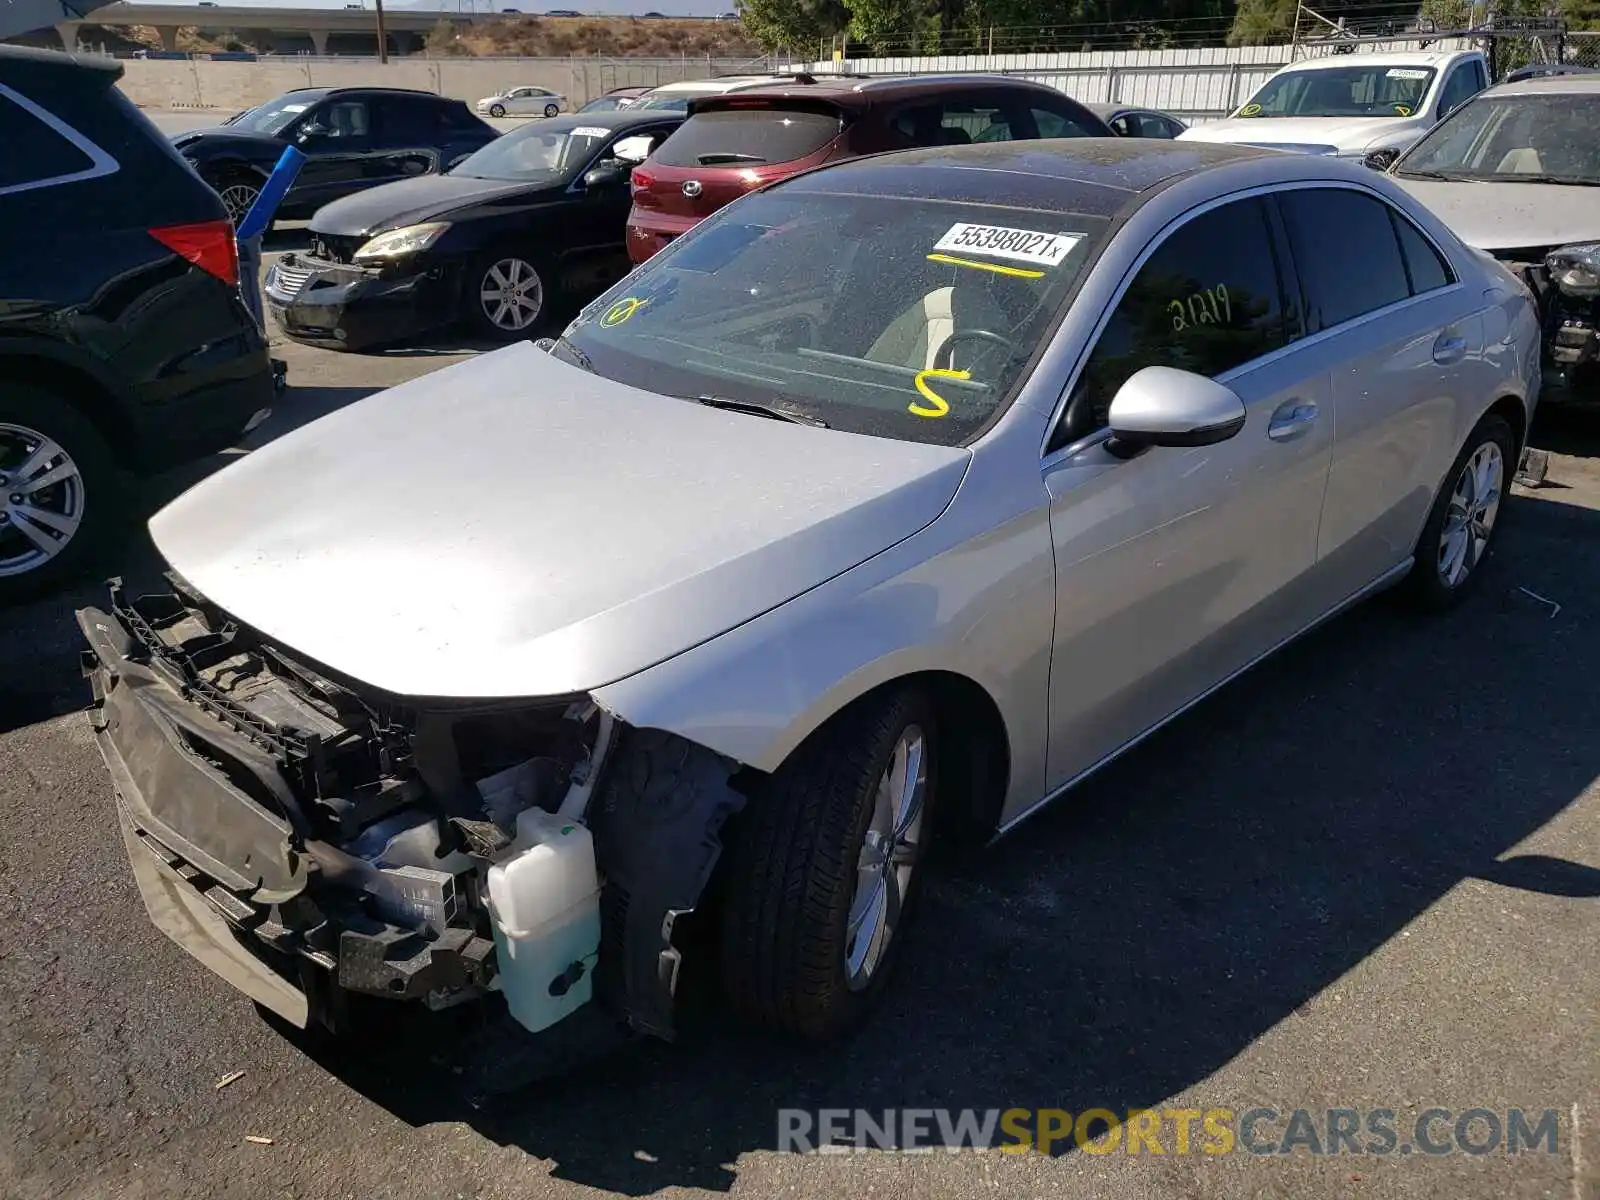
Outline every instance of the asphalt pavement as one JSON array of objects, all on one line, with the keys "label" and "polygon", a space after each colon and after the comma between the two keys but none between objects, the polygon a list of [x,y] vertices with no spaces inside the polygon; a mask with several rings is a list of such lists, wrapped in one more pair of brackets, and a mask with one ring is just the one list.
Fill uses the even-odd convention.
[{"label": "asphalt pavement", "polygon": [[[283,1033],[149,926],[114,827],[111,790],[88,728],[72,610],[104,594],[94,583],[0,615],[0,811],[8,836],[0,887],[0,1196],[33,1197],[477,1197],[684,1196],[948,1198],[1141,1197],[1600,1197],[1600,610],[1600,420],[1545,415],[1534,440],[1554,451],[1548,486],[1509,498],[1499,548],[1471,601],[1442,619],[1411,618],[1376,600],[1329,625],[1224,690],[975,861],[935,872],[887,1004],[859,1038],[834,1050],[796,1050],[748,1037],[708,1014],[676,1045],[645,1044],[493,1105],[480,1102],[451,1068],[456,1027],[442,1023],[344,1050]],[[779,1109],[940,1109],[1394,1109],[1402,1131],[1428,1107],[1555,1110],[1561,1122],[1554,1152],[1377,1156],[1178,1152],[1169,1131],[1164,1152],[797,1155],[779,1150]],[[291,388],[250,444],[477,350],[444,336],[432,347],[359,357],[280,344]],[[137,500],[140,516],[243,449],[152,481]],[[135,521],[111,569],[147,579],[160,567]]]}]

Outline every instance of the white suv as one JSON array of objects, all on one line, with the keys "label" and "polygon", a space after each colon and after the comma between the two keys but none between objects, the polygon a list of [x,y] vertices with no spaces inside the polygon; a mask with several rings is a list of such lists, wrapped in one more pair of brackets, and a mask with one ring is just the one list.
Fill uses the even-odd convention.
[{"label": "white suv", "polygon": [[1276,73],[1228,119],[1193,126],[1179,136],[1186,140],[1251,144],[1278,149],[1355,158],[1375,157],[1373,165],[1387,167],[1437,122],[1489,84],[1485,54],[1472,50],[1434,53],[1393,53],[1336,55],[1293,63]]}]

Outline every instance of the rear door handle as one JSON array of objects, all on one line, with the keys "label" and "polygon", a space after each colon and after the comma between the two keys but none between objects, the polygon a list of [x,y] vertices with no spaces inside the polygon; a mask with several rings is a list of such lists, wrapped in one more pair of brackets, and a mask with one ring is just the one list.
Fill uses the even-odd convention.
[{"label": "rear door handle", "polygon": [[1306,401],[1289,401],[1279,406],[1273,413],[1267,432],[1270,439],[1277,441],[1287,441],[1302,436],[1310,430],[1319,416],[1319,409],[1315,403]]},{"label": "rear door handle", "polygon": [[1467,349],[1467,339],[1462,336],[1450,336],[1442,334],[1434,344],[1433,359],[1438,365],[1449,365],[1460,361],[1465,357]]}]

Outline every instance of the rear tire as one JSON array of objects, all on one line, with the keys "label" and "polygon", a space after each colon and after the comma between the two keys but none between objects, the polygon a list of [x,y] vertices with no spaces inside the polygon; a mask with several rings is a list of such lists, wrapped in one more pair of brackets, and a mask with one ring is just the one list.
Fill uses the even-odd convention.
[{"label": "rear tire", "polygon": [[76,575],[98,557],[121,509],[118,481],[109,449],[99,430],[64,397],[52,391],[24,384],[11,384],[0,390],[0,505],[0,605],[44,593]]},{"label": "rear tire", "polygon": [[1508,423],[1501,417],[1490,413],[1475,426],[1444,479],[1417,544],[1412,567],[1401,587],[1401,600],[1422,611],[1443,611],[1460,602],[1482,574],[1482,565],[1493,549],[1495,536],[1502,522],[1503,501],[1516,465],[1516,439]]},{"label": "rear tire", "polygon": [[[740,1016],[771,1032],[820,1042],[846,1034],[866,1019],[882,995],[914,911],[937,792],[938,734],[933,703],[921,689],[908,688],[867,697],[841,712],[801,746],[730,824],[722,918],[722,967],[727,998]],[[907,794],[895,780],[921,779],[918,801],[897,809],[896,799]],[[907,739],[919,747],[914,766]],[[881,928],[881,941],[862,941]],[[905,874],[894,865],[904,858]]]},{"label": "rear tire", "polygon": [[560,110],[558,104],[550,103],[545,106],[543,115],[547,118],[552,118],[559,115]]}]

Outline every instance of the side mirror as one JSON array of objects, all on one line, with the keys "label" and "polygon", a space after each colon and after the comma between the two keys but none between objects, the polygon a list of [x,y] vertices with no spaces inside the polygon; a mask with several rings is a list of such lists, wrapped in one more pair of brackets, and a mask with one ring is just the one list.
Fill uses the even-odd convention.
[{"label": "side mirror", "polygon": [[1384,148],[1367,153],[1362,160],[1363,166],[1381,172],[1386,171],[1392,166],[1399,156],[1399,151],[1389,148]]},{"label": "side mirror", "polygon": [[632,164],[614,160],[610,160],[592,168],[583,175],[583,182],[586,190],[601,190],[625,181],[631,175]]},{"label": "side mirror", "polygon": [[1198,374],[1162,366],[1151,366],[1138,371],[1121,386],[1110,403],[1108,423],[1113,435],[1107,449],[1125,457],[1151,446],[1194,447],[1214,444],[1231,438],[1243,428],[1247,415],[1243,401],[1232,389]]}]

